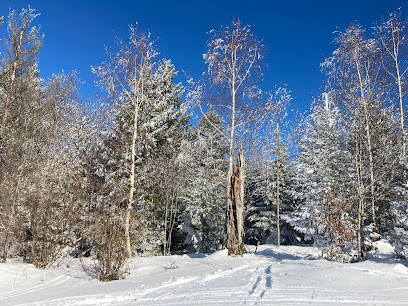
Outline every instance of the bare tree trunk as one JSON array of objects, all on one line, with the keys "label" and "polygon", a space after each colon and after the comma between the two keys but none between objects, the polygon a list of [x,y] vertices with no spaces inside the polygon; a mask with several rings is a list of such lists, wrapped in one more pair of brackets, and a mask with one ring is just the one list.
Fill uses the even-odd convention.
[{"label": "bare tree trunk", "polygon": [[175,191],[173,189],[172,193],[172,197],[170,209],[170,224],[168,237],[167,244],[168,245],[167,254],[171,254],[172,235],[172,232],[174,228],[175,220],[175,212],[177,208],[176,195]]},{"label": "bare tree trunk", "polygon": [[166,195],[165,216],[164,232],[163,251],[163,256],[170,254],[171,244],[172,235],[172,231],[174,226],[174,221],[175,199],[176,195],[174,190],[171,191],[171,194],[170,198],[168,192]]},{"label": "bare tree trunk", "polygon": [[358,215],[358,219],[357,238],[357,245],[358,255],[357,260],[360,262],[362,258],[362,247],[361,242],[363,237],[362,236],[362,213],[363,201],[362,197],[359,197]]},{"label": "bare tree trunk", "polygon": [[238,153],[237,160],[233,173],[231,173],[228,182],[228,194],[227,227],[227,247],[229,255],[241,255],[245,253],[243,224],[244,206],[244,174],[243,170],[244,162],[242,149],[240,149]]},{"label": "bare tree trunk", "polygon": [[357,141],[357,134],[356,132],[355,147],[355,163],[357,179],[358,203],[358,213],[357,236],[357,248],[358,254],[357,259],[360,263],[363,254],[362,253],[362,247],[361,242],[363,237],[362,236],[362,226],[364,211],[363,193],[362,195],[363,188],[361,178],[361,150],[360,152],[361,143],[359,146],[359,141]]},{"label": "bare tree trunk", "polygon": [[233,73],[232,77],[232,81],[231,96],[232,100],[231,119],[231,128],[229,142],[229,168],[227,180],[227,198],[226,221],[227,247],[229,255],[235,255],[239,253],[239,251],[235,249],[238,244],[237,230],[236,225],[236,213],[234,187],[234,176],[235,176],[233,164],[234,148],[235,115],[235,76]]},{"label": "bare tree trunk", "polygon": [[[234,85],[235,80],[233,79],[232,89],[231,93],[232,99],[232,105],[231,124],[231,128],[229,142],[229,164],[228,179],[228,183],[226,184],[230,184],[229,179],[230,181],[230,178],[233,174],[233,166],[234,146],[234,141],[235,121],[235,102],[236,104],[235,97],[235,83]],[[231,185],[227,186],[227,192],[229,195],[229,188],[232,186]]]},{"label": "bare tree trunk", "polygon": [[232,193],[233,187],[232,189],[233,183],[233,175],[232,171],[233,169],[231,166],[228,172],[227,183],[227,199],[226,216],[226,220],[225,224],[226,228],[226,246],[228,250],[228,254],[233,253],[233,247],[235,244],[236,239],[235,234],[236,230],[235,229],[235,216],[233,208],[233,191]]},{"label": "bare tree trunk", "polygon": [[239,245],[243,248],[244,244],[244,176],[244,160],[242,148],[241,148],[238,153],[236,166],[235,171],[235,187],[234,185],[235,193],[236,210],[237,220],[237,225],[238,241]]}]

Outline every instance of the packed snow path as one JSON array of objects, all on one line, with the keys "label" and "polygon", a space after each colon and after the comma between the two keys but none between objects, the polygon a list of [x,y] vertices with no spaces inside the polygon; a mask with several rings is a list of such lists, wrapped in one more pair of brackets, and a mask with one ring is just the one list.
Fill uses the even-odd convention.
[{"label": "packed snow path", "polygon": [[[229,305],[326,305],[331,304],[404,305],[408,304],[408,268],[393,259],[371,260],[362,263],[348,264],[333,263],[318,259],[319,250],[311,247],[281,246],[261,246],[257,253],[250,252],[242,257],[231,258],[227,256],[226,251],[220,251],[209,255],[205,254],[144,258],[133,259],[130,263],[130,275],[124,280],[103,283],[95,280],[89,280],[77,260],[70,260],[57,269],[45,270],[36,270],[32,266],[19,263],[0,264],[0,305],[216,305],[220,304]],[[253,251],[254,247],[248,246],[249,251]]]}]

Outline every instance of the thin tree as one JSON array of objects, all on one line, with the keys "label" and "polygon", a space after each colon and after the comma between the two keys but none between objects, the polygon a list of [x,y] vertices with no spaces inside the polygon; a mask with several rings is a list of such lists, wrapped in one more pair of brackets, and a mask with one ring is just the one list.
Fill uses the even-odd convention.
[{"label": "thin tree", "polygon": [[[391,182],[393,173],[396,169],[399,160],[396,156],[395,145],[400,146],[400,142],[395,139],[394,135],[400,136],[396,131],[390,109],[386,104],[387,91],[386,84],[380,77],[383,66],[379,45],[375,39],[365,38],[365,31],[359,24],[349,26],[344,32],[339,32],[335,40],[338,45],[331,58],[327,59],[323,66],[327,70],[335,104],[340,105],[345,114],[345,118],[349,135],[348,140],[349,151],[353,154],[355,170],[354,183],[356,187],[355,192],[355,207],[358,202],[357,216],[358,222],[357,229],[359,256],[362,255],[361,241],[364,241],[363,231],[374,231],[378,232],[385,231],[389,225],[392,213],[389,207],[391,199],[395,197]],[[371,217],[371,226],[367,228],[365,204],[370,208],[369,213]]]},{"label": "thin tree", "polygon": [[325,61],[322,66],[328,69],[328,75],[337,88],[337,93],[343,96],[345,106],[349,111],[351,117],[355,120],[359,121],[364,131],[364,144],[368,157],[368,163],[370,194],[370,203],[372,219],[374,225],[376,228],[375,189],[375,175],[373,143],[373,137],[375,126],[370,112],[372,104],[374,104],[378,90],[376,87],[378,85],[377,78],[379,68],[377,60],[378,50],[375,40],[371,39],[365,39],[365,30],[358,24],[349,27],[343,32],[338,33],[335,42],[339,45],[338,49],[333,52],[333,56]]},{"label": "thin tree", "polygon": [[135,183],[136,174],[135,169],[137,149],[137,142],[139,131],[139,123],[140,111],[142,107],[147,101],[147,95],[146,91],[148,80],[151,74],[154,64],[153,60],[158,53],[150,37],[150,33],[144,33],[138,32],[136,28],[131,26],[129,42],[118,41],[118,51],[112,54],[106,50],[110,60],[108,63],[104,63],[100,66],[91,68],[99,78],[98,84],[106,90],[110,96],[115,98],[115,103],[117,107],[124,108],[130,117],[133,123],[130,133],[131,133],[130,162],[128,172],[129,178],[128,191],[125,220],[125,232],[126,246],[129,259],[132,254],[130,238],[130,222],[131,212],[134,205]]},{"label": "thin tree", "polygon": [[389,14],[389,19],[375,27],[376,33],[383,50],[385,51],[385,56],[391,59],[391,65],[384,65],[384,67],[387,72],[396,83],[398,91],[398,100],[399,108],[400,126],[402,141],[402,149],[403,155],[405,158],[406,149],[405,136],[403,101],[403,97],[405,96],[404,85],[406,81],[406,75],[408,68],[405,61],[402,60],[402,52],[406,46],[407,41],[406,36],[407,21],[402,20],[400,11]]},{"label": "thin tree", "polygon": [[287,115],[287,108],[291,99],[290,93],[285,88],[279,87],[274,93],[271,97],[275,114],[276,125],[275,130],[275,146],[276,168],[276,215],[277,237],[277,246],[280,247],[280,182],[280,178],[282,158],[282,126],[284,124],[284,120]]},{"label": "thin tree", "polygon": [[219,101],[213,104],[214,109],[228,110],[229,114],[224,118],[228,120],[229,128],[229,133],[228,135],[220,131],[228,141],[229,145],[229,150],[228,155],[229,163],[228,168],[226,222],[227,244],[228,252],[231,256],[245,253],[243,237],[243,221],[240,216],[243,215],[243,207],[235,207],[233,196],[233,185],[231,181],[234,174],[233,164],[234,158],[234,152],[237,147],[236,138],[236,132],[238,128],[244,126],[245,120],[241,115],[247,111],[253,111],[254,110],[249,101],[245,101],[244,96],[244,92],[249,88],[251,77],[261,71],[260,61],[262,57],[263,46],[251,31],[251,27],[242,24],[240,20],[236,20],[230,25],[218,31],[211,30],[211,37],[207,43],[207,52],[204,56],[205,63],[208,65],[208,71],[212,85],[220,85],[222,89],[229,92],[229,98],[225,101]]}]

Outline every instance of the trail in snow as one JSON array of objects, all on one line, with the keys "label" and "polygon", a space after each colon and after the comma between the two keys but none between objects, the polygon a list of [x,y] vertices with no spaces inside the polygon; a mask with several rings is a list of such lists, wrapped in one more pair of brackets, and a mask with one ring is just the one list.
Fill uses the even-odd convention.
[{"label": "trail in snow", "polygon": [[45,289],[47,289],[47,290],[52,287],[55,286],[62,284],[64,282],[69,279],[69,277],[62,275],[61,275],[48,282],[38,285],[37,285],[24,289],[13,291],[9,293],[4,294],[0,294],[0,301],[3,300],[17,297]]},{"label": "trail in snow", "polygon": [[[0,289],[0,305],[7,305],[219,305],[296,305],[359,304],[404,305],[408,300],[408,269],[400,262],[390,259],[368,261],[356,264],[347,264],[333,263],[318,259],[319,250],[309,247],[284,246],[279,248],[272,246],[262,246],[259,252],[246,254],[242,257],[231,258],[223,251],[208,255],[188,255],[134,259],[130,264],[132,268],[128,279],[106,283],[87,279],[77,260],[70,260],[69,264],[72,268],[63,268],[52,270],[53,277],[48,281],[41,282],[46,272],[27,267],[26,278],[20,275],[12,285],[6,280],[13,279],[16,268],[11,264],[0,264]],[[176,261],[178,269],[170,269],[171,263]]]}]

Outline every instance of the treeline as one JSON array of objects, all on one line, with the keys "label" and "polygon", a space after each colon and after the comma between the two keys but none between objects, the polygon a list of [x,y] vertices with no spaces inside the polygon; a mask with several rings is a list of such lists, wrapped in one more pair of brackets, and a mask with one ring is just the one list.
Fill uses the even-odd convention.
[{"label": "treeline", "polygon": [[[186,86],[175,82],[177,72],[170,60],[161,59],[150,34],[131,26],[128,41],[117,41],[116,47],[107,50],[106,61],[92,69],[105,100],[91,103],[81,100],[79,77],[74,73],[57,74],[46,80],[41,79],[37,64],[43,38],[40,28],[33,26],[37,13],[30,7],[19,12],[12,11],[8,18],[0,71],[0,256],[2,260],[18,256],[40,268],[46,268],[64,256],[93,256],[97,259],[96,274],[102,281],[123,277],[123,263],[132,256],[165,255],[176,252],[208,252],[227,247],[231,255],[244,254],[244,243],[313,243],[322,248],[328,259],[346,261],[363,260],[375,240],[387,238],[396,246],[396,256],[407,257],[407,214],[406,131],[404,100],[407,89],[406,79],[407,61],[406,20],[397,12],[368,32],[356,23],[335,34],[336,51],[321,66],[328,79],[322,98],[313,103],[310,112],[289,121],[286,114],[292,96],[285,86],[266,90],[260,81],[264,64],[264,47],[249,27],[238,20],[210,34],[204,59],[208,69],[201,80],[190,80]],[[237,152],[243,152],[243,158],[235,159]]]}]

